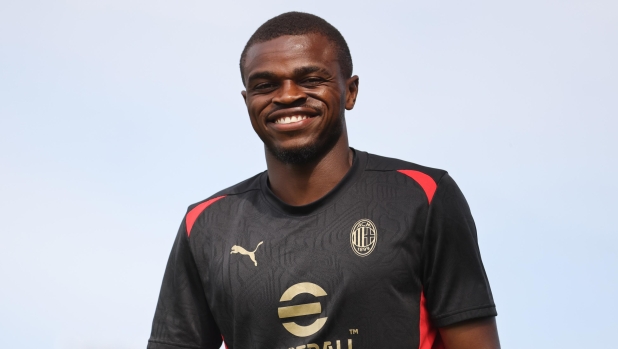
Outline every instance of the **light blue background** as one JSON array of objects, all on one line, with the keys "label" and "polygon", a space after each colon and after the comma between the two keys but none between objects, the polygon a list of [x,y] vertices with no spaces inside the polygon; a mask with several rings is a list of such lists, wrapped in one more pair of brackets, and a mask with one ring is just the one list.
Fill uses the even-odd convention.
[{"label": "light blue background", "polygon": [[145,347],[168,253],[187,206],[266,168],[261,144],[251,129],[240,93],[242,87],[237,64],[240,52],[252,32],[268,18],[291,9],[319,14],[339,28],[349,42],[361,88],[356,108],[346,115],[352,147],[448,170],[466,194],[477,223],[480,246],[498,307],[498,322],[503,348],[610,348],[618,325],[618,247],[617,227],[618,7],[617,1],[402,1],[398,2],[318,1],[256,1],[236,2],[115,0],[103,1],[1,1],[0,8],[0,348],[117,349]]}]

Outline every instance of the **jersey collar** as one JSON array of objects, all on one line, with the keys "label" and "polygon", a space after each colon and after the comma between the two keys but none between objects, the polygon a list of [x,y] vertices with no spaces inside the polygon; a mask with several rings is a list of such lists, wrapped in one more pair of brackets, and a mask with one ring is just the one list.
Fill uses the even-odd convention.
[{"label": "jersey collar", "polygon": [[297,206],[290,205],[282,201],[272,192],[268,183],[268,172],[266,171],[261,175],[260,182],[261,191],[268,202],[279,210],[289,215],[293,215],[304,216],[313,214],[335,202],[360,176],[365,168],[367,161],[367,153],[350,148],[353,152],[353,161],[352,165],[346,174],[338,184],[334,188],[321,198],[307,205]]}]

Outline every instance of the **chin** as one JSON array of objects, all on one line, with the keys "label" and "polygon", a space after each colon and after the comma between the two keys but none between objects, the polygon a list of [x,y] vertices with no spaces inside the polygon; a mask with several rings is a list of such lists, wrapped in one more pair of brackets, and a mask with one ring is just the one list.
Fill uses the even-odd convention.
[{"label": "chin", "polygon": [[293,165],[301,165],[313,162],[329,152],[337,143],[343,134],[344,129],[342,119],[341,122],[337,123],[331,127],[329,131],[320,135],[308,142],[303,142],[304,144],[291,145],[287,147],[278,146],[266,143],[266,149],[276,158],[283,163]]},{"label": "chin", "polygon": [[310,163],[319,158],[325,151],[320,151],[320,147],[319,147],[314,143],[301,146],[282,148],[284,147],[275,147],[267,146],[267,150],[276,158],[281,162],[286,164],[295,165],[301,165]]}]

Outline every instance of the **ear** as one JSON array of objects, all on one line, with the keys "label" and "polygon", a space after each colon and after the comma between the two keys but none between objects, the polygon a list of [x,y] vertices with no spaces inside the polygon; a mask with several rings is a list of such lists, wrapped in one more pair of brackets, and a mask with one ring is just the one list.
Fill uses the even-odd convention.
[{"label": "ear", "polygon": [[247,94],[245,90],[241,91],[241,94],[243,97],[245,104],[247,103]]},{"label": "ear", "polygon": [[346,110],[352,110],[355,105],[356,99],[358,94],[359,82],[359,76],[355,75],[346,80],[346,101],[345,106]]}]

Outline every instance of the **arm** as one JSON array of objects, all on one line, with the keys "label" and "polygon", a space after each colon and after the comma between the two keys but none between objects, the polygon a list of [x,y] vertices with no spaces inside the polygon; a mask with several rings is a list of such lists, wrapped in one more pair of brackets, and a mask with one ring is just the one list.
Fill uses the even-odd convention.
[{"label": "arm", "polygon": [[496,312],[489,284],[483,265],[478,245],[475,225],[466,200],[454,181],[447,173],[440,181],[430,206],[424,243],[423,266],[423,286],[432,325],[438,328],[445,349],[496,349],[500,347],[495,322]]},{"label": "arm", "polygon": [[193,348],[216,349],[220,348],[222,338],[206,300],[202,283],[191,249],[189,238],[187,232],[185,220],[183,220],[172,249],[165,272],[153,322],[151,336],[148,343],[147,349],[180,349]]},{"label": "arm", "polygon": [[495,317],[487,317],[485,318],[470,320],[444,327],[439,329],[440,335],[446,349],[500,349],[500,345],[498,335]]}]

